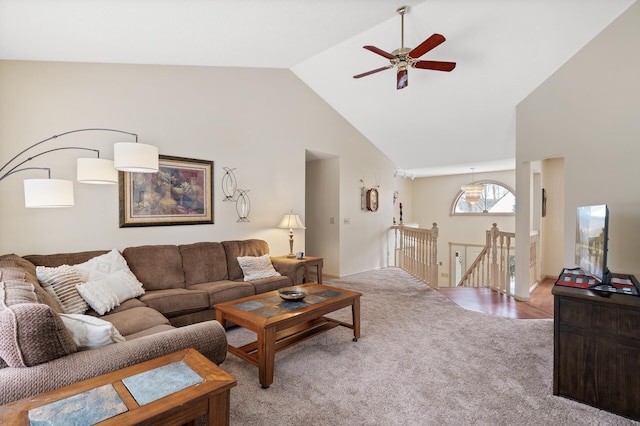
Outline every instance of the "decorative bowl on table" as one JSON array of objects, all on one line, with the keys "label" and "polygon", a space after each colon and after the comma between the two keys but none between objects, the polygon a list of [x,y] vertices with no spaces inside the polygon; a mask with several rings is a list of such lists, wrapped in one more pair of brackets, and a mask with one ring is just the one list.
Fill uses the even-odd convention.
[{"label": "decorative bowl on table", "polygon": [[302,288],[297,286],[289,287],[279,288],[278,292],[281,298],[285,300],[289,300],[293,301],[300,300],[304,299],[308,294],[306,290]]}]

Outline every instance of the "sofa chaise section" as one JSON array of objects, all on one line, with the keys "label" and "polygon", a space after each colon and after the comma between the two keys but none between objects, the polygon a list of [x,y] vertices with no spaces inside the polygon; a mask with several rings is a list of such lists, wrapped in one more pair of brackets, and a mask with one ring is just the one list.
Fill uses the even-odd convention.
[{"label": "sofa chaise section", "polygon": [[[3,358],[9,356],[11,361],[0,359],[0,405],[54,389],[187,348],[194,348],[217,364],[222,363],[226,357],[226,334],[224,328],[216,321],[208,321],[179,328],[172,327],[167,318],[135,298],[127,300],[101,318],[110,322],[115,326],[126,341],[94,349],[79,351],[75,345],[65,345],[64,354],[60,352],[59,342],[69,339],[70,334],[59,322],[43,321],[42,312],[51,317],[62,312],[61,306],[38,284],[34,263],[14,254],[0,256],[0,314],[3,319],[0,334],[11,341],[1,341]],[[40,261],[53,267],[75,259],[79,262],[94,257],[94,252],[86,252],[82,254],[45,256],[39,257]],[[28,327],[37,327],[42,323],[46,323],[50,334],[34,333],[39,338],[30,344]],[[37,357],[27,356],[30,348],[36,348],[39,352]],[[28,257],[37,261],[39,256]],[[12,365],[18,362],[25,365]]]},{"label": "sofa chaise section", "polygon": [[0,368],[0,405],[55,389],[152,359],[188,348],[194,348],[217,364],[223,363],[226,355],[226,335],[221,325],[215,321],[209,321],[185,327],[174,328],[97,349],[73,353],[48,362],[29,367],[15,368],[8,367]]}]

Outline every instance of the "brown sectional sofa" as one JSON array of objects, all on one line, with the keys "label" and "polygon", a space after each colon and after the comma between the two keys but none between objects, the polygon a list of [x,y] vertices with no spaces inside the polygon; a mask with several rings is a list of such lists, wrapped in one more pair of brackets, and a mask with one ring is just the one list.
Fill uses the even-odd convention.
[{"label": "brown sectional sofa", "polygon": [[[267,243],[261,240],[221,241],[179,245],[148,245],[125,248],[122,253],[130,269],[143,285],[145,293],[139,297],[127,300],[101,317],[91,310],[87,314],[97,316],[112,323],[127,341],[94,349],[82,351],[67,350],[68,354],[33,365],[21,367],[10,367],[0,358],[0,404],[4,404],[186,348],[193,347],[219,365],[226,358],[226,335],[222,326],[216,321],[213,306],[218,303],[301,283],[306,271],[304,263],[284,258],[271,258],[274,268],[282,275],[245,283],[237,256],[259,256],[270,253]],[[64,264],[75,265],[109,252],[100,250],[64,254],[18,256],[14,254],[0,256],[0,316],[3,316],[3,299],[15,302],[18,293],[18,303],[28,303],[18,307],[4,306],[4,310],[11,309],[21,315],[37,304],[46,304],[55,314],[63,313],[59,304],[40,286],[35,273],[36,266],[56,267]],[[66,338],[64,327],[49,334],[57,335],[56,345]],[[6,344],[1,339],[7,338],[6,320],[0,331],[0,345]],[[21,336],[18,343],[23,344],[22,350],[30,350],[26,336]],[[32,290],[30,295],[19,289],[26,284]]]}]

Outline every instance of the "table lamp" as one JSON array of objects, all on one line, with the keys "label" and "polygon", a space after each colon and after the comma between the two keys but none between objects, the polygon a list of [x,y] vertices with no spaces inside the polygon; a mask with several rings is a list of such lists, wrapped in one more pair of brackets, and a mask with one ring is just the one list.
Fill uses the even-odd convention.
[{"label": "table lamp", "polygon": [[292,258],[296,257],[293,251],[293,244],[294,242],[293,237],[293,229],[306,229],[303,223],[298,214],[294,214],[291,210],[289,214],[285,214],[278,226],[278,228],[289,229],[289,238],[290,252],[286,257]]}]

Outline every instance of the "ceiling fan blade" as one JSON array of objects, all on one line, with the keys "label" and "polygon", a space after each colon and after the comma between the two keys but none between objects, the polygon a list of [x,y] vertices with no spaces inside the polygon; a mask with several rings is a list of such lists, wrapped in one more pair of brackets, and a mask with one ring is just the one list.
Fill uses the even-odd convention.
[{"label": "ceiling fan blade", "polygon": [[355,79],[370,75],[393,67],[393,65],[390,65],[383,67],[366,72],[361,74],[355,75],[352,77],[355,78]]},{"label": "ceiling fan blade", "polygon": [[402,69],[399,69],[397,73],[397,89],[399,90],[404,88],[407,87],[408,83],[408,72],[406,68]]},{"label": "ceiling fan blade", "polygon": [[396,59],[396,56],[395,56],[376,47],[374,46],[368,45],[362,47],[372,52],[391,60]]},{"label": "ceiling fan blade", "polygon": [[439,45],[445,41],[445,37],[439,34],[434,34],[427,39],[408,53],[408,56],[415,59],[420,57],[426,53]]},{"label": "ceiling fan blade", "polygon": [[427,61],[418,61],[412,65],[414,68],[427,69],[431,70],[446,71],[448,72],[453,70],[456,66],[455,62],[428,61]]}]

